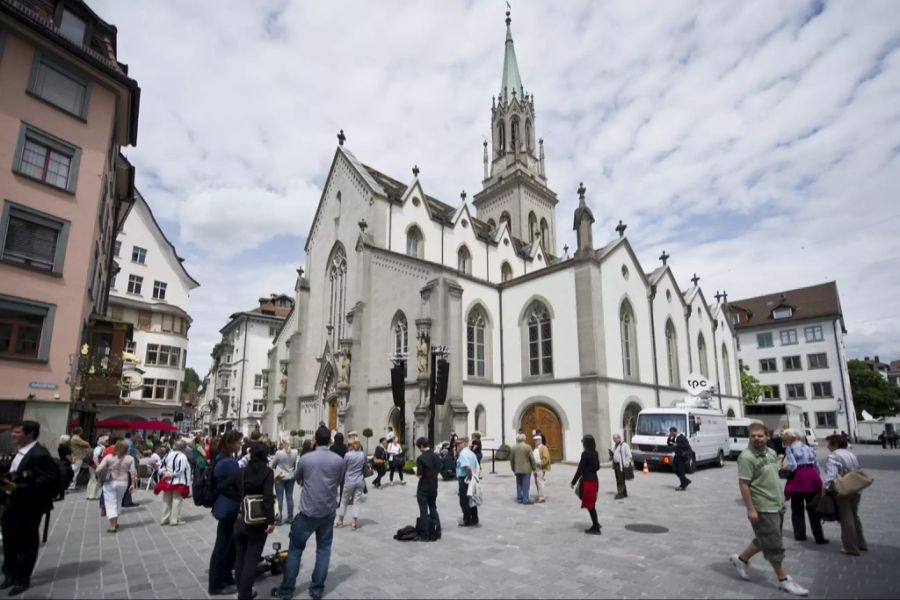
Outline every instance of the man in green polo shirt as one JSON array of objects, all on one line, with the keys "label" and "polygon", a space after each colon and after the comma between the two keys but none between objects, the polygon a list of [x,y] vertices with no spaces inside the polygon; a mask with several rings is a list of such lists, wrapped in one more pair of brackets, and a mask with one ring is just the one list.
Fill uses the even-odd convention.
[{"label": "man in green polo shirt", "polygon": [[734,554],[728,558],[743,579],[749,580],[749,560],[760,551],[771,564],[779,581],[778,588],[787,593],[800,596],[807,596],[809,592],[787,575],[783,567],[784,551],[782,536],[784,495],[778,472],[778,460],[775,451],[767,447],[768,431],[762,423],[754,422],[749,427],[750,444],[738,457],[739,488],[755,538],[740,555]]}]

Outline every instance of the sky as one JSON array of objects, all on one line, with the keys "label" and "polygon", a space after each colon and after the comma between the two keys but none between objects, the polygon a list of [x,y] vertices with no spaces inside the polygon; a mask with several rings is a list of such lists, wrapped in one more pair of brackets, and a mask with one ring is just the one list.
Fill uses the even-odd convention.
[{"label": "sky", "polygon": [[[523,85],[535,100],[537,136],[544,139],[549,186],[557,193],[558,255],[576,239],[569,227],[581,181],[596,219],[593,238],[598,248],[614,237],[620,218],[646,271],[653,270],[663,249],[683,289],[696,272],[708,298],[725,289],[731,300],[836,280],[846,321],[848,355],[900,359],[900,202],[900,23],[893,0],[857,2],[779,1],[746,2],[514,0],[511,26]],[[425,192],[455,206],[463,188],[472,197],[482,184],[482,141],[490,136],[490,98],[499,92],[506,30],[504,0],[417,2],[209,0],[91,0],[93,9],[118,28],[118,56],[142,88],[138,145],[124,150],[136,169],[136,183],[200,287],[192,293],[189,364],[202,376],[210,366],[210,352],[230,314],[255,307],[259,297],[292,292],[309,229],[341,130],[347,135],[346,145],[361,161],[405,182],[417,163]]]}]

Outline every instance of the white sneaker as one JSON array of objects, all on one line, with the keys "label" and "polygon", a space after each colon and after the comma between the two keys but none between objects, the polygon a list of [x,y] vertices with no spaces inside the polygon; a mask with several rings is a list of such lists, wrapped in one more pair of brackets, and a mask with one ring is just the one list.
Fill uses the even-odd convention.
[{"label": "white sneaker", "polygon": [[733,555],[729,556],[729,560],[735,568],[741,578],[745,580],[750,580],[749,572],[748,571],[749,565],[741,560],[738,554]]},{"label": "white sneaker", "polygon": [[798,584],[789,576],[783,581],[779,581],[778,588],[783,591],[790,594],[800,596],[807,596],[809,592]]}]

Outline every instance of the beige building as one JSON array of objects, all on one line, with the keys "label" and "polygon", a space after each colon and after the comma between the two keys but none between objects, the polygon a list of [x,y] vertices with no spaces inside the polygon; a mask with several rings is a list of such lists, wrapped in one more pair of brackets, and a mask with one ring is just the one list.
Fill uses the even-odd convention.
[{"label": "beige building", "polygon": [[[0,0],[0,205],[0,424],[8,425],[24,417],[40,421],[45,444],[66,430],[69,418],[91,427],[93,414],[81,410],[86,399],[118,398],[122,348],[131,334],[129,326],[106,321],[109,282],[117,267],[113,258],[113,243],[134,200],[134,171],[119,149],[136,144],[140,89],[116,55],[116,30],[79,0]],[[88,344],[87,353],[81,354],[82,344]]]}]

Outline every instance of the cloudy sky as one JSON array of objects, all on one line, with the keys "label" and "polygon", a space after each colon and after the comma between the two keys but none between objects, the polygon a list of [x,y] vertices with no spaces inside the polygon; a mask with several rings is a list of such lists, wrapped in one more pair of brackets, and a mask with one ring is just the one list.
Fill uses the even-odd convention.
[{"label": "cloudy sky", "polygon": [[[900,202],[900,23],[893,0],[857,2],[514,1],[512,27],[524,86],[536,98],[536,133],[545,140],[548,180],[559,196],[559,245],[575,243],[568,225],[582,180],[595,215],[595,243],[605,243],[620,218],[648,272],[665,249],[684,288],[695,271],[709,295],[724,288],[734,299],[837,279],[842,298],[850,354],[900,359]],[[139,144],[126,152],[137,168],[137,183],[200,286],[193,295],[190,363],[202,375],[209,367],[209,353],[230,313],[254,307],[259,296],[291,291],[307,234],[341,127],[356,157],[406,182],[415,163],[427,192],[454,205],[461,190],[478,191],[482,173],[482,140],[489,135],[491,96],[499,91],[505,33],[504,0],[427,2],[93,0],[90,5],[119,29],[118,54],[142,87]]]}]

